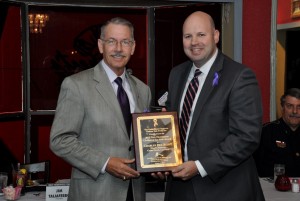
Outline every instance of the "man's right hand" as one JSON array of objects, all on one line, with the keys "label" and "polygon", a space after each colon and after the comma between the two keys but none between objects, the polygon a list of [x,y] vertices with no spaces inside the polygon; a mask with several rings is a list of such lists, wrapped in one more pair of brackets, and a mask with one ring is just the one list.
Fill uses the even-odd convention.
[{"label": "man's right hand", "polygon": [[110,157],[106,167],[106,172],[108,172],[110,174],[123,180],[131,179],[132,178],[136,178],[140,176],[140,173],[136,171],[127,165],[134,163],[135,159],[130,159],[114,157]]}]

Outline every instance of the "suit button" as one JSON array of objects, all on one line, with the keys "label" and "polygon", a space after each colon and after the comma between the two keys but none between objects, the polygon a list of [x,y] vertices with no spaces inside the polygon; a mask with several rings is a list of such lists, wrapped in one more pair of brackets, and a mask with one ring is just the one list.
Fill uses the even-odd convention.
[{"label": "suit button", "polygon": [[132,148],[132,147],[131,145],[128,149],[130,152]]}]

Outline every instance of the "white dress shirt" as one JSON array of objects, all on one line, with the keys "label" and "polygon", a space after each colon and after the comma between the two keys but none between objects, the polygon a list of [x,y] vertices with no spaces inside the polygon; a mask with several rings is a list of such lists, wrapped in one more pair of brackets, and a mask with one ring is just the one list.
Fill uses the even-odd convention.
[{"label": "white dress shirt", "polygon": [[[194,100],[191,110],[190,118],[189,123],[186,134],[186,139],[184,149],[184,161],[188,161],[187,148],[187,144],[190,130],[190,126],[193,118],[194,109],[198,99],[201,92],[207,76],[210,70],[212,65],[217,57],[218,49],[216,51],[210,60],[209,60],[199,69],[201,72],[201,73],[198,77],[199,83],[199,87]],[[183,94],[184,94],[181,99],[180,106],[180,115],[182,111],[182,108],[186,92],[189,84],[192,79],[193,79],[195,70],[198,69],[195,65],[194,63],[189,74]],[[196,161],[195,161],[197,168],[201,176],[203,177],[207,176],[207,173],[201,164],[202,163],[198,160]]]},{"label": "white dress shirt", "polygon": [[129,100],[131,113],[133,113],[135,109],[135,103],[132,92],[131,91],[130,86],[127,79],[125,75],[126,68],[124,71],[122,75],[121,76],[117,76],[107,65],[104,61],[103,59],[101,62],[101,63],[108,77],[116,95],[117,96],[118,85],[115,83],[115,79],[118,77],[121,77],[122,79],[122,85],[127,94]]},{"label": "white dress shirt", "polygon": [[[130,86],[125,75],[126,68],[124,71],[122,75],[121,76],[117,76],[108,66],[102,59],[101,63],[108,77],[116,95],[117,96],[118,85],[115,83],[115,79],[118,77],[121,77],[122,79],[122,85],[127,94],[130,103],[130,107],[131,113],[133,113],[135,109],[135,102],[131,91]],[[100,172],[104,174],[106,172],[105,170],[108,162],[110,158],[110,156],[104,165],[101,170],[102,171]]]}]

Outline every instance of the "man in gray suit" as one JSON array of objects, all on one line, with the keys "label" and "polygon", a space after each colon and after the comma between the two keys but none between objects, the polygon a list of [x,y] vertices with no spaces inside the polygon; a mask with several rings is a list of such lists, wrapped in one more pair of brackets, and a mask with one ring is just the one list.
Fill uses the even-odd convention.
[{"label": "man in gray suit", "polygon": [[[55,116],[51,131],[50,142],[50,147],[53,152],[62,158],[73,166],[68,201],[145,201],[145,186],[144,179],[138,172],[134,170],[134,160],[133,139],[130,128],[126,126],[127,120],[123,112],[124,106],[121,107],[118,101],[118,90],[125,90],[127,97],[127,103],[130,117],[132,112],[142,112],[149,107],[151,99],[151,93],[149,87],[135,77],[127,73],[125,67],[135,49],[134,33],[134,28],[130,22],[122,18],[114,18],[105,23],[101,28],[101,33],[98,45],[101,54],[103,54],[103,60],[93,68],[81,72],[66,78],[62,84]],[[121,78],[121,85],[117,84],[116,78]]]},{"label": "man in gray suit", "polygon": [[[185,133],[183,146],[184,150],[184,163],[171,171],[172,176],[167,183],[165,201],[263,201],[264,199],[252,154],[259,145],[262,117],[262,109],[260,92],[256,78],[252,70],[243,65],[236,62],[222,54],[216,45],[219,41],[219,31],[215,29],[213,19],[207,13],[197,11],[191,14],[185,21],[183,27],[183,45],[185,53],[191,60],[184,63],[172,69],[169,79],[169,91],[167,109],[178,111],[180,119],[181,136]],[[152,174],[157,177],[164,177],[162,173]],[[200,75],[194,76],[194,71],[200,71]],[[191,79],[195,83],[189,87]]]}]

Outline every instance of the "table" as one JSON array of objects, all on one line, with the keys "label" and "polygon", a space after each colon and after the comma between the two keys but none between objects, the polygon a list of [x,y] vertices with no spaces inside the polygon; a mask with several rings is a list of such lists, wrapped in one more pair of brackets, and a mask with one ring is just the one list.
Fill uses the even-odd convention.
[{"label": "table", "polygon": [[[284,192],[278,191],[276,190],[273,182],[271,182],[265,178],[260,178],[260,182],[262,187],[265,198],[266,201],[300,201],[300,193],[294,193],[290,191]],[[147,193],[146,196],[146,201],[163,201],[164,195],[163,191],[159,193]]]},{"label": "table", "polygon": [[300,193],[294,193],[290,191],[283,192],[279,191],[276,190],[273,182],[270,182],[268,179],[264,178],[260,178],[260,181],[263,191],[266,201],[299,201],[300,199]]},{"label": "table", "polygon": [[[45,191],[41,191],[39,192],[28,192],[23,196],[22,196],[16,201],[45,201],[45,197],[46,193]],[[4,198],[4,196],[1,196],[0,199],[0,201],[7,201]]]},{"label": "table", "polygon": [[[28,192],[23,196],[22,196],[16,201],[45,201],[45,197],[46,193],[45,191],[40,191],[42,192]],[[162,192],[149,192],[147,193],[146,194],[146,201],[163,201],[164,199],[164,193]],[[0,201],[7,201],[4,198],[4,196],[0,196]]]},{"label": "table", "polygon": [[[265,178],[260,178],[260,182],[263,190],[266,201],[300,201],[300,193],[294,193],[290,191],[285,192],[277,191],[275,188],[274,183],[269,181]],[[41,192],[28,192],[17,201],[44,201],[45,199],[45,192],[43,191]],[[163,201],[164,199],[164,192],[147,192],[146,195],[146,201]],[[0,201],[4,201],[5,200],[3,196],[0,196]]]}]

